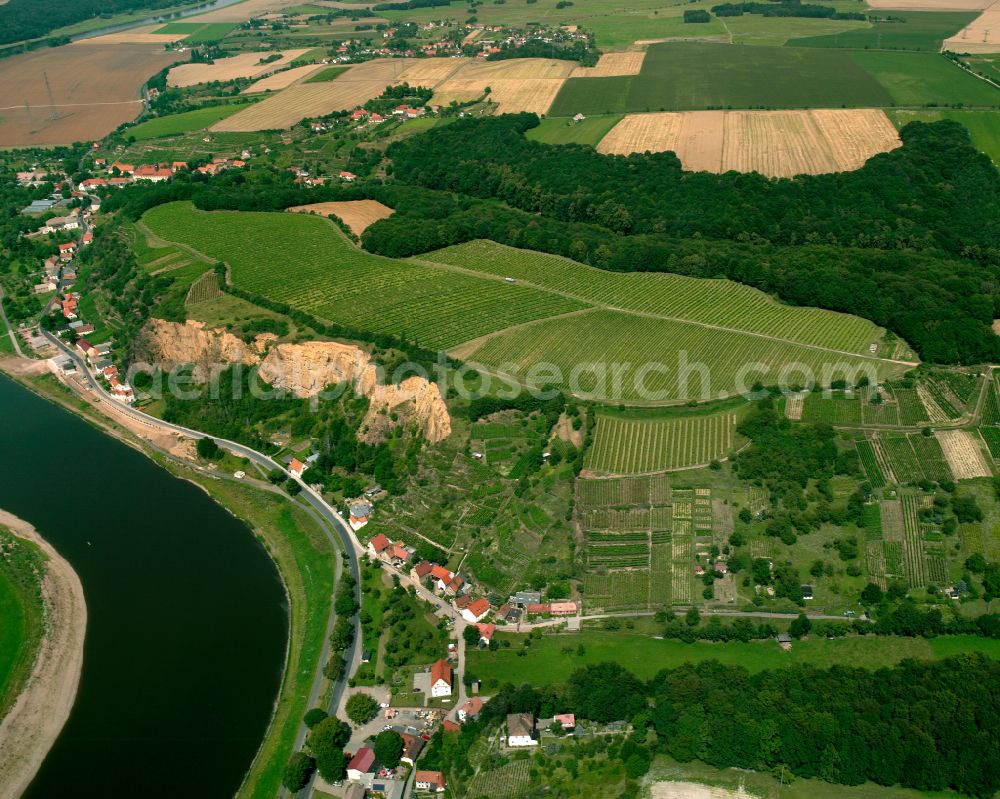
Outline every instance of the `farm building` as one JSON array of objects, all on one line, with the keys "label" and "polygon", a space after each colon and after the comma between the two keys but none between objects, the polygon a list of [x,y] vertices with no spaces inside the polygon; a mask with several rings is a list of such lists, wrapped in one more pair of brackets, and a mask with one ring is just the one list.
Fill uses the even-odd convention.
[{"label": "farm building", "polygon": [[442,792],[446,789],[446,782],[444,774],[438,771],[426,771],[418,770],[415,774],[415,787],[419,790]]},{"label": "farm building", "polygon": [[507,741],[509,747],[521,747],[534,746],[538,743],[534,738],[534,719],[531,713],[518,713],[507,715]]}]

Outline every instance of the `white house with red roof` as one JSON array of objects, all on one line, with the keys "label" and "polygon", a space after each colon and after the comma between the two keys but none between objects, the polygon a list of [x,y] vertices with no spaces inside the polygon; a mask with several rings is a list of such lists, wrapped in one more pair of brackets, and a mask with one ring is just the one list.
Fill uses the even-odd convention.
[{"label": "white house with red roof", "polygon": [[461,722],[470,721],[476,721],[484,705],[483,699],[477,697],[472,697],[463,705],[458,709],[458,717]]},{"label": "white house with red roof", "polygon": [[349,524],[355,532],[366,525],[373,510],[372,506],[368,503],[363,501],[358,501],[351,504],[349,510]]},{"label": "white house with red roof", "polygon": [[480,635],[480,640],[488,646],[492,640],[495,632],[496,626],[490,623],[478,623],[477,625]]},{"label": "white house with red roof", "polygon": [[293,457],[289,464],[288,470],[291,475],[296,478],[301,478],[304,471],[309,467],[305,464]]},{"label": "white house with red roof", "polygon": [[431,672],[431,695],[433,698],[444,697],[450,697],[452,694],[452,671],[451,667],[445,659],[440,659],[432,665]]},{"label": "white house with red roof", "polygon": [[462,618],[471,623],[477,623],[487,616],[491,609],[489,601],[481,597],[474,600],[461,611]]},{"label": "white house with red roof", "polygon": [[365,779],[366,775],[374,773],[375,768],[375,755],[373,750],[369,747],[361,747],[348,763],[346,771],[348,779],[352,780],[361,781]]},{"label": "white house with red roof", "polygon": [[416,770],[414,778],[414,785],[417,790],[439,792],[444,792],[446,788],[446,779],[442,772],[436,771]]},{"label": "white house with red roof", "polygon": [[346,170],[342,170],[339,174],[340,179],[345,182],[353,182],[357,179],[356,175]]},{"label": "white house with red roof", "polygon": [[369,541],[366,548],[373,557],[379,557],[386,551],[391,548],[392,544],[391,540],[383,534],[379,533]]}]

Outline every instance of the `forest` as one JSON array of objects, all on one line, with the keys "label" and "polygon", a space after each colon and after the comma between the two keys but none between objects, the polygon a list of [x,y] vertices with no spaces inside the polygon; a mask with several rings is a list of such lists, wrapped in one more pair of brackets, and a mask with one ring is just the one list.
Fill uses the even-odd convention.
[{"label": "forest", "polygon": [[974,797],[992,797],[1000,786],[1000,663],[982,655],[965,655],[934,662],[904,661],[896,667],[872,670],[838,667],[822,669],[804,664],[750,675],[745,668],[710,661],[663,670],[646,685],[618,664],[604,663],[580,668],[560,687],[503,686],[486,705],[478,722],[464,725],[459,733],[435,736],[421,764],[426,768],[444,768],[461,774],[468,770],[467,751],[491,724],[501,723],[508,712],[531,712],[538,718],[565,711],[599,723],[627,721],[634,727],[618,754],[634,766],[631,775],[641,777],[658,751],[684,763],[697,759],[715,766],[765,770],[784,767],[796,776],[855,786],[869,780],[884,786],[900,785],[920,790],[953,789]]},{"label": "forest", "polygon": [[757,14],[767,17],[787,17],[818,18],[844,20],[855,20],[864,21],[868,17],[862,12],[842,12],[833,7],[817,4],[803,3],[786,0],[779,3],[742,2],[738,3],[725,3],[712,7],[711,11],[718,16],[723,17],[741,16],[745,14]]},{"label": "forest", "polygon": [[[54,30],[99,16],[108,18],[113,15],[129,11],[150,10],[185,5],[184,0],[56,0],[44,4],[44,14],[35,0],[9,0],[0,7],[0,45],[43,36]],[[202,0],[187,0],[193,4]]]}]

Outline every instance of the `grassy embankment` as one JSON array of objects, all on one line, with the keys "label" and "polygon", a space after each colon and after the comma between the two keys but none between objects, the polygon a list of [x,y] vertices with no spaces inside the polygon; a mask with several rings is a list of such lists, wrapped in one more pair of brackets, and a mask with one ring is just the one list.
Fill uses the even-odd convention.
[{"label": "grassy embankment", "polygon": [[715,659],[727,665],[741,665],[753,673],[800,663],[822,668],[835,665],[874,668],[890,666],[906,658],[938,659],[966,652],[981,652],[1000,659],[1000,641],[970,636],[943,637],[931,639],[872,636],[852,636],[830,640],[815,638],[794,643],[790,652],[783,651],[773,641],[718,643],[698,642],[690,644],[669,640],[659,640],[647,635],[599,630],[585,630],[577,634],[549,635],[533,640],[527,649],[523,645],[526,635],[498,634],[498,641],[510,640],[511,646],[493,651],[475,651],[468,654],[468,672],[483,680],[487,693],[503,682],[528,683],[536,686],[563,683],[574,670],[589,664],[611,661],[620,663],[642,679],[649,679],[662,669]]},{"label": "grassy embankment", "polygon": [[31,671],[38,645],[44,633],[44,611],[40,589],[41,572],[44,568],[44,557],[34,544],[15,537],[6,527],[0,527],[0,629],[0,719],[4,716],[20,692]]}]

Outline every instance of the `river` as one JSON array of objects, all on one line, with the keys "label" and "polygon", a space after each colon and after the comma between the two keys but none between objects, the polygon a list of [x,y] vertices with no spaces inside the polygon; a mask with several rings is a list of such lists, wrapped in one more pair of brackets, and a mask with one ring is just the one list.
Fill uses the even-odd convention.
[{"label": "river", "polygon": [[83,670],[76,703],[63,731],[25,796],[36,799],[64,796],[141,796],[147,798],[229,797],[237,790],[264,734],[279,687],[287,639],[287,606],[276,568],[250,530],[192,484],[177,479],[134,450],[0,375],[0,507],[31,523],[70,562],[82,581],[89,614]]}]

